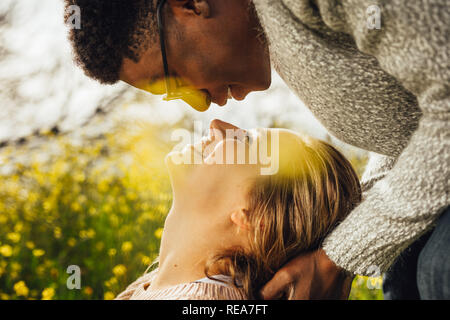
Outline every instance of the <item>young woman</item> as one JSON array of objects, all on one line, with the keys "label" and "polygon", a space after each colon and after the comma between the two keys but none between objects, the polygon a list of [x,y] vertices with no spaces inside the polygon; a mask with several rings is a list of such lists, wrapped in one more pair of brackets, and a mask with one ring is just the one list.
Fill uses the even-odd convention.
[{"label": "young woman", "polygon": [[[301,253],[318,248],[325,237],[352,209],[360,200],[361,192],[358,178],[350,163],[335,148],[324,142],[283,129],[262,129],[246,131],[219,120],[212,120],[209,136],[198,143],[187,147],[181,152],[172,152],[166,158],[173,189],[173,205],[166,219],[161,244],[158,268],[142,276],[115,299],[258,299],[258,291],[284,263]],[[270,166],[276,169],[270,174],[261,174]],[[185,163],[180,163],[181,156],[192,161]],[[194,161],[194,154],[202,160]],[[245,162],[238,158],[245,154]],[[230,131],[236,134],[230,138]]]}]

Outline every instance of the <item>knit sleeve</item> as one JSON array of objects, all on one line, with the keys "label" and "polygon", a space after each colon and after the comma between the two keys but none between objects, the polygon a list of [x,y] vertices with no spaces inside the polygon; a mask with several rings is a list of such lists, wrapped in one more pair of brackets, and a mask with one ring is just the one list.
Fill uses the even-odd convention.
[{"label": "knit sleeve", "polygon": [[363,175],[360,182],[363,193],[363,198],[365,198],[365,194],[371,189],[376,182],[384,178],[388,172],[392,169],[395,163],[396,159],[395,157],[390,157],[374,153],[370,153],[369,160],[367,164]]},{"label": "knit sleeve", "polygon": [[[450,56],[450,7],[445,0],[417,1],[397,0],[375,1],[346,1],[336,9],[336,1],[328,0],[317,0],[317,6],[329,27],[351,34],[360,50],[377,58],[382,68],[397,79],[403,86],[417,97],[423,115],[408,144],[398,158],[393,168],[367,192],[364,201],[325,239],[323,247],[328,256],[338,265],[356,274],[377,275],[387,270],[400,253],[430,228],[449,203],[450,159]],[[371,29],[367,27],[367,11],[369,4],[377,4],[381,17],[380,29]]]}]

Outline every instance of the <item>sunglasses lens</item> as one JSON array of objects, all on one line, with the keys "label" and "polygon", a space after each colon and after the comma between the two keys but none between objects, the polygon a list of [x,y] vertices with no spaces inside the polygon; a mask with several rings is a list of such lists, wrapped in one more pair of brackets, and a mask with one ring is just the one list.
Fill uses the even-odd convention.
[{"label": "sunglasses lens", "polygon": [[196,90],[192,91],[191,89],[191,91],[183,95],[181,99],[191,106],[191,107],[200,112],[203,112],[209,109],[211,102],[211,100],[208,94],[202,91]]},{"label": "sunglasses lens", "polygon": [[208,93],[194,88],[187,82],[182,79],[178,77],[172,77],[167,79],[166,83],[169,88],[167,88],[167,94],[164,99],[166,101],[178,99],[182,100],[196,110],[202,112],[206,111],[210,107],[211,99]]},{"label": "sunglasses lens", "polygon": [[166,84],[164,80],[158,80],[151,83],[147,83],[145,82],[137,84],[136,87],[142,90],[150,93],[156,95],[161,95],[166,93]]},{"label": "sunglasses lens", "polygon": [[194,109],[200,112],[208,110],[211,104],[211,99],[208,93],[191,87],[181,81],[181,79],[173,78],[167,78],[168,81],[164,80],[160,80],[149,83],[139,83],[136,87],[152,94],[159,95],[165,95],[163,100],[168,101],[180,99],[189,105]]},{"label": "sunglasses lens", "polygon": [[203,112],[209,109],[211,102],[210,96],[205,92],[198,90],[193,89],[189,87],[182,87],[177,89],[175,92],[171,92],[163,98],[166,101],[181,99],[182,100],[196,110],[196,111]]}]

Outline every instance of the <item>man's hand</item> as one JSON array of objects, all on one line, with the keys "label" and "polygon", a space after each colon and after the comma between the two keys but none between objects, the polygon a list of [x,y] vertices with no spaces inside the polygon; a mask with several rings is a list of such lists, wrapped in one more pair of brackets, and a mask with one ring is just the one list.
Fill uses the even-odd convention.
[{"label": "man's hand", "polygon": [[304,254],[293,259],[283,266],[263,288],[260,293],[263,299],[278,299],[283,297],[296,300],[319,299],[348,299],[352,283],[353,277],[346,274],[343,269],[338,267],[328,258],[323,250],[319,250]]}]

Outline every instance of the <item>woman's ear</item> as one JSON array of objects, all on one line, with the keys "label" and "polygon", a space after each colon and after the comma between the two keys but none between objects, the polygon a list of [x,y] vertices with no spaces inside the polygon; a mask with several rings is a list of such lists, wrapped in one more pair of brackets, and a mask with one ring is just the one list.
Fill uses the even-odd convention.
[{"label": "woman's ear", "polygon": [[172,7],[181,8],[182,8],[184,12],[186,12],[190,14],[194,14],[198,16],[200,16],[204,18],[209,18],[211,15],[211,11],[210,0],[173,0],[172,2],[171,0]]},{"label": "woman's ear", "polygon": [[241,210],[234,211],[232,212],[230,217],[233,223],[240,229],[246,230],[246,231],[250,230],[251,227],[249,222],[248,219],[248,211],[244,209],[239,209]]}]

